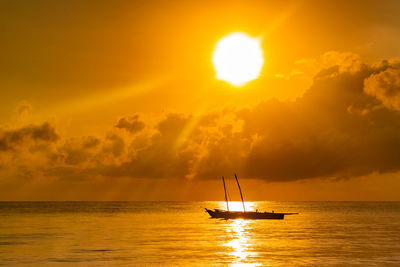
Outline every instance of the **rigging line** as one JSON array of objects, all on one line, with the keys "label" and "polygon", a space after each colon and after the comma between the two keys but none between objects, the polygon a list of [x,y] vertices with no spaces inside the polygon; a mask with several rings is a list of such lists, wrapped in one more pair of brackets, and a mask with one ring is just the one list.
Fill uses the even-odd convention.
[{"label": "rigging line", "polygon": [[237,177],[236,172],[234,175],[237,182],[240,193],[241,198],[243,206],[244,211],[245,213],[245,206],[242,193],[240,185]]},{"label": "rigging line", "polygon": [[227,211],[229,211],[229,207],[228,203],[227,192],[225,183],[224,176],[222,176],[223,186],[224,186],[225,198],[227,207]]}]

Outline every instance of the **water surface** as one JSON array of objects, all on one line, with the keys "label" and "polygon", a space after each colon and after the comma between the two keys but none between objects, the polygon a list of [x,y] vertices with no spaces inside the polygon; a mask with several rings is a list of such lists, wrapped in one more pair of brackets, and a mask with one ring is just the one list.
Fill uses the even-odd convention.
[{"label": "water surface", "polygon": [[[247,208],[280,212],[299,212],[299,215],[288,216],[283,220],[230,220],[210,219],[204,208],[224,208],[226,203],[220,202],[0,202],[0,265],[25,266],[220,266],[236,266],[341,265],[353,265],[400,266],[400,202],[257,202],[247,203]],[[240,207],[241,203],[234,203],[231,208]]]}]

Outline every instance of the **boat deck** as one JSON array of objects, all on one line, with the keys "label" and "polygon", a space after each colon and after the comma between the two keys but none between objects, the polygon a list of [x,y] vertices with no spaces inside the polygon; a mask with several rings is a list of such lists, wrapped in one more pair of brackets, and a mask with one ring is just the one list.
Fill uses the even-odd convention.
[{"label": "boat deck", "polygon": [[285,214],[286,215],[291,215],[296,214],[298,213],[279,213],[269,212],[247,211],[246,212],[240,211],[226,211],[217,209],[211,210],[210,210],[206,208],[206,212],[211,216],[211,218],[233,219],[284,219]]}]

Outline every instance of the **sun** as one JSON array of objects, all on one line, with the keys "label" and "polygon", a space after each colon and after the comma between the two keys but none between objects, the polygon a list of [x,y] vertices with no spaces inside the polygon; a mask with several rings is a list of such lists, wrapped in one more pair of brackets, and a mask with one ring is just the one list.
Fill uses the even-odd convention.
[{"label": "sun", "polygon": [[216,78],[227,82],[238,87],[243,85],[250,81],[255,79],[259,76],[264,63],[263,52],[260,38],[254,38],[239,32],[228,34],[216,44],[213,54],[212,60],[216,73]]}]

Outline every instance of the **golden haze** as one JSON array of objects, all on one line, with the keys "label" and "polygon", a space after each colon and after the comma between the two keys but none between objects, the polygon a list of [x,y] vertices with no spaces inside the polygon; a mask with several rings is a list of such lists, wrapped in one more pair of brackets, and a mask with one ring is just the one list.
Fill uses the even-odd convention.
[{"label": "golden haze", "polygon": [[[135,2],[115,3],[97,1],[95,7],[90,3],[57,3],[50,1],[37,6],[17,4],[11,1],[3,4],[0,13],[0,28],[5,41],[0,44],[0,88],[2,94],[0,109],[0,200],[222,200],[220,177],[238,173],[248,200],[398,200],[399,146],[399,60],[399,4],[395,1],[384,2],[364,1],[362,5],[335,1],[254,1],[246,2],[182,1],[173,6],[168,1],[148,2],[139,5]],[[263,36],[261,44],[265,61],[259,77],[245,84],[238,91],[229,84],[216,79],[212,61],[212,54],[217,41],[231,32],[242,32],[252,36]]]}]

